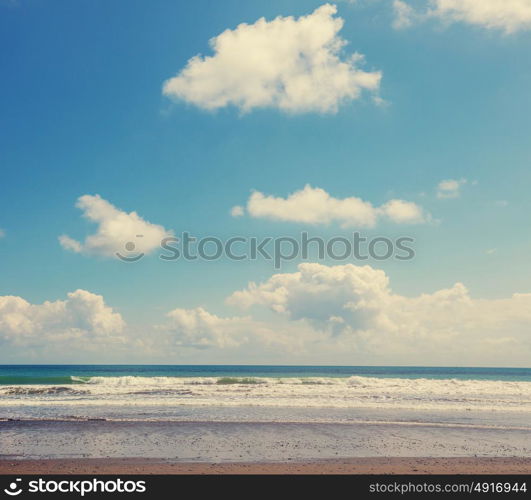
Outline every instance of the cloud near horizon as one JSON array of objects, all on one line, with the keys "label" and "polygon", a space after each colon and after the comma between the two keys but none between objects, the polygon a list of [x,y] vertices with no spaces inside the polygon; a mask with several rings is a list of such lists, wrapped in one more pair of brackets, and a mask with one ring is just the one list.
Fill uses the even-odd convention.
[{"label": "cloud near horizon", "polygon": [[159,325],[158,329],[176,334],[177,344],[187,347],[203,348],[212,347],[217,347],[221,348],[238,346],[248,341],[246,335],[250,334],[249,327],[253,325],[246,317],[222,318],[207,311],[201,307],[193,309],[187,309],[177,308],[171,311],[167,315],[167,322],[163,325]]},{"label": "cloud near horizon", "polygon": [[290,113],[318,112],[323,113],[335,113],[343,102],[359,99],[363,91],[378,92],[382,75],[380,71],[367,71],[360,69],[365,57],[357,53],[342,57],[342,50],[348,43],[338,35],[343,25],[343,20],[335,16],[337,9],[335,5],[325,4],[318,8],[311,14],[297,18],[280,16],[271,21],[261,18],[253,24],[242,23],[233,30],[229,29],[209,41],[215,55],[209,56],[197,55],[190,59],[185,67],[174,77],[167,80],[163,86],[163,94],[174,99],[181,100],[207,110],[214,110],[233,105],[245,113],[259,108],[275,108]]},{"label": "cloud near horizon", "polygon": [[463,284],[457,283],[451,287],[415,297],[408,297],[393,293],[390,287],[389,278],[383,271],[367,266],[344,265],[330,266],[313,263],[299,264],[297,272],[277,274],[260,284],[250,283],[246,289],[235,292],[227,300],[227,304],[246,309],[255,306],[266,307],[285,319],[287,325],[303,321],[322,334],[323,349],[328,349],[327,344],[336,348],[367,352],[400,360],[404,355],[425,361],[461,359],[468,350],[479,358],[484,355],[493,359],[512,359],[516,347],[527,357],[531,351],[531,293],[517,294],[505,299],[473,299]]},{"label": "cloud near horizon", "polygon": [[[170,353],[174,348],[215,349],[251,352],[267,349],[271,352],[288,353],[295,359],[316,359],[328,354],[337,360],[338,355],[361,361],[360,356],[370,356],[377,360],[388,362],[410,362],[413,358],[422,364],[475,363],[524,363],[531,353],[531,294],[517,294],[501,299],[473,299],[464,284],[457,283],[448,288],[411,297],[393,293],[386,272],[368,266],[344,265],[330,266],[314,263],[302,263],[296,272],[275,274],[260,284],[250,282],[247,288],[235,292],[226,299],[227,305],[246,310],[259,307],[259,319],[249,316],[220,317],[200,307],[193,309],[176,309],[168,313],[166,323],[158,328],[157,340]],[[263,319],[268,309],[271,318]]]},{"label": "cloud near horizon", "polygon": [[[431,218],[420,206],[415,203],[399,199],[393,199],[378,207],[357,197],[337,198],[332,196],[323,189],[306,185],[303,189],[293,192],[286,198],[265,195],[258,191],[252,193],[247,203],[246,210],[251,217],[310,224],[315,225],[337,222],[343,227],[373,227],[381,220],[387,220],[394,223],[405,224],[419,224],[428,222]],[[244,209],[240,205],[232,208],[232,216],[240,216],[244,214]]]},{"label": "cloud near horizon", "polygon": [[446,24],[458,22],[479,26],[488,29],[502,30],[505,34],[511,34],[520,31],[531,29],[531,0],[429,0],[427,9],[420,11],[415,9],[410,2],[402,0],[394,0],[393,5],[395,16],[394,27],[399,29],[408,27],[417,22],[421,22],[430,19],[437,19]]},{"label": "cloud near horizon", "polygon": [[78,200],[75,206],[83,211],[83,216],[90,221],[99,224],[96,233],[86,237],[85,242],[79,242],[66,235],[59,236],[59,241],[62,247],[73,252],[91,256],[95,255],[107,257],[114,257],[118,251],[127,255],[125,247],[128,242],[134,243],[134,252],[148,254],[158,248],[162,239],[173,234],[162,226],[147,222],[135,212],[127,213],[117,208],[109,202],[98,195],[83,195]]},{"label": "cloud near horizon", "polygon": [[121,315],[105,304],[103,297],[84,290],[69,293],[66,299],[34,305],[20,297],[0,296],[0,342],[21,346],[49,347],[55,341],[72,341],[88,348],[99,343],[111,343],[120,347],[122,353],[140,354],[164,358],[200,350],[213,350],[254,353],[267,351],[274,356],[289,354],[294,361],[301,359],[317,361],[328,355],[340,362],[351,360],[357,363],[369,355],[377,362],[410,363],[412,359],[423,364],[524,364],[531,354],[531,293],[522,293],[499,299],[474,299],[463,284],[457,283],[451,287],[410,297],[393,292],[389,278],[384,271],[369,266],[343,265],[330,266],[314,263],[301,263],[296,272],[275,274],[260,283],[252,283],[226,297],[227,305],[244,310],[259,308],[256,315],[222,317],[200,307],[190,309],[176,308],[168,312],[163,323],[150,329],[144,326],[140,337],[127,327]]},{"label": "cloud near horizon", "polygon": [[17,345],[30,345],[50,341],[58,341],[80,339],[121,340],[115,336],[124,330],[125,323],[120,314],[113,311],[113,309],[105,304],[103,297],[84,290],[79,289],[67,294],[67,300],[47,301],[41,304],[32,304],[20,297],[14,296],[0,296],[0,341],[8,342]]}]

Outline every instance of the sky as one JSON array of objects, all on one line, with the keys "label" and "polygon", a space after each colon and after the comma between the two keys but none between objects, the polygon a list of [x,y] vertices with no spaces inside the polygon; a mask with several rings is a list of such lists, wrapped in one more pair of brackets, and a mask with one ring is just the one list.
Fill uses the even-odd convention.
[{"label": "sky", "polygon": [[[531,0],[363,0],[328,3],[306,0],[256,2],[229,0],[221,2],[141,1],[1,0],[0,13],[0,363],[190,363],[494,366],[528,366],[531,353],[531,197],[531,123]],[[262,238],[351,238],[354,232],[365,238],[410,239],[414,258],[320,258],[316,250],[277,262],[266,259],[160,259],[171,254],[160,245],[170,237],[178,247],[185,231],[198,239]]]}]

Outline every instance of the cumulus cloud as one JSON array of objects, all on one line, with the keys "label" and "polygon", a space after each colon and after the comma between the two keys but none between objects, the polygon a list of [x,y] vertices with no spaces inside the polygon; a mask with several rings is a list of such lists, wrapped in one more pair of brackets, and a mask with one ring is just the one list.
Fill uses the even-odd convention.
[{"label": "cumulus cloud", "polygon": [[395,223],[402,223],[406,224],[415,223],[421,223],[425,222],[429,219],[428,215],[424,213],[423,209],[415,203],[399,199],[392,199],[376,210],[382,215],[388,218]]},{"label": "cumulus cloud", "polygon": [[66,300],[59,300],[52,302],[47,301],[41,304],[32,304],[20,297],[14,296],[0,296],[0,340],[22,345],[47,341],[87,338],[92,339],[111,339],[122,331],[125,325],[121,315],[105,304],[103,297],[80,289],[74,292],[68,293]]},{"label": "cumulus cloud", "polygon": [[461,179],[457,180],[453,179],[448,179],[440,182],[437,187],[437,198],[442,199],[456,198],[460,196],[460,189],[468,181],[465,179]]},{"label": "cumulus cloud", "polygon": [[210,41],[214,56],[194,56],[179,73],[165,82],[163,88],[164,95],[190,103],[204,109],[213,110],[233,105],[245,113],[257,108],[276,108],[289,113],[317,112],[334,114],[342,102],[359,99],[363,91],[377,92],[382,75],[380,71],[366,71],[360,68],[365,58],[360,54],[354,53],[347,57],[342,57],[342,52],[347,42],[338,35],[344,21],[335,15],[337,11],[335,5],[325,4],[311,14],[297,18],[280,16],[271,21],[261,18],[253,24],[243,23],[233,30],[228,29]]},{"label": "cumulus cloud", "polygon": [[323,332],[317,330],[306,320],[293,320],[287,321],[283,318],[269,318],[265,320],[261,320],[248,316],[242,316],[220,317],[199,307],[192,309],[176,309],[167,314],[165,323],[156,326],[157,335],[146,341],[144,345],[154,352],[159,351],[162,344],[164,350],[168,352],[185,349],[191,349],[195,351],[220,350],[251,354],[256,359],[257,354],[268,352],[274,355],[278,354],[296,356],[305,353],[311,352],[315,345],[321,342],[325,339]]},{"label": "cumulus cloud", "polygon": [[393,199],[379,207],[375,207],[371,203],[356,197],[350,197],[341,199],[335,198],[321,188],[316,188],[307,185],[301,190],[295,191],[286,198],[265,195],[258,191],[252,193],[247,203],[247,212],[251,217],[310,224],[327,224],[338,221],[342,227],[374,227],[379,219],[386,219],[396,223],[415,224],[427,222],[430,217],[422,208],[415,203],[399,199]]},{"label": "cumulus cloud", "polygon": [[4,230],[0,228],[0,238],[6,237],[5,236],[5,232]]},{"label": "cumulus cloud", "polygon": [[401,0],[395,0],[393,4],[395,16],[394,26],[398,28],[408,27],[416,21],[434,18],[438,19],[445,23],[460,22],[483,27],[483,28],[500,30],[508,34],[519,31],[531,29],[531,0],[430,0],[428,8],[422,11],[415,10],[409,3]]},{"label": "cumulus cloud", "polygon": [[165,323],[156,327],[159,334],[166,334],[166,337],[157,337],[157,342],[162,342],[169,351],[174,346],[197,349],[205,349],[218,348],[222,349],[237,348],[242,346],[259,351],[265,347],[279,348],[286,352],[299,352],[305,348],[305,344],[320,335],[302,322],[278,325],[273,322],[269,323],[257,320],[247,316],[221,317],[207,311],[201,307],[191,309],[176,308],[167,314]]},{"label": "cumulus cloud", "polygon": [[[250,283],[247,289],[235,292],[226,300],[230,304],[245,308],[258,305],[267,307],[289,321],[304,321],[323,334],[323,346],[362,349],[378,354],[385,353],[391,359],[402,354],[409,357],[410,362],[421,353],[429,353],[433,360],[442,353],[461,353],[468,349],[473,350],[480,356],[490,349],[492,356],[497,356],[501,337],[511,350],[517,344],[522,352],[530,352],[531,345],[528,333],[531,327],[531,294],[516,294],[506,299],[473,299],[463,284],[457,283],[451,287],[415,297],[408,297],[392,292],[389,279],[383,271],[367,266],[344,265],[330,266],[313,263],[302,263],[295,273],[276,274],[261,284]],[[503,355],[513,356],[510,350]]]},{"label": "cumulus cloud", "polygon": [[78,253],[111,257],[120,252],[126,254],[125,250],[129,250],[128,245],[133,244],[130,248],[136,250],[134,252],[147,254],[159,247],[162,239],[172,234],[163,227],[146,221],[135,212],[127,213],[117,208],[109,202],[98,195],[84,195],[78,199],[76,206],[83,211],[84,217],[98,225],[96,233],[86,237],[85,242],[79,242],[66,235],[59,236],[60,244],[66,249]]},{"label": "cumulus cloud", "polygon": [[244,317],[224,318],[218,316],[210,313],[201,307],[193,309],[184,309],[178,308],[171,311],[167,314],[167,322],[163,325],[159,326],[159,329],[174,333],[177,345],[182,345],[188,347],[205,348],[210,347],[233,347],[238,346],[248,341],[246,334],[248,331],[250,320]]},{"label": "cumulus cloud", "polygon": [[226,301],[231,305],[235,305],[245,309],[255,305],[263,305],[294,320],[307,319],[320,325],[331,324],[346,324],[360,328],[365,328],[374,322],[374,314],[389,295],[389,280],[383,271],[367,266],[360,267],[349,264],[342,266],[328,266],[315,263],[304,263],[299,265],[298,272],[276,274],[262,284],[250,283],[247,289],[235,292]]}]

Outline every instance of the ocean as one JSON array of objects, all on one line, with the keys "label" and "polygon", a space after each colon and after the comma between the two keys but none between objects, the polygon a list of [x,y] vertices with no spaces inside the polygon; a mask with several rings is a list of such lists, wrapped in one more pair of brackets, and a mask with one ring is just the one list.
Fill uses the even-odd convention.
[{"label": "ocean", "polygon": [[66,365],[0,365],[0,420],[71,420],[75,421],[110,420],[124,421],[281,422],[327,422],[331,423],[384,422],[416,424],[493,426],[507,428],[531,428],[531,368],[383,367],[355,366],[256,366]]}]

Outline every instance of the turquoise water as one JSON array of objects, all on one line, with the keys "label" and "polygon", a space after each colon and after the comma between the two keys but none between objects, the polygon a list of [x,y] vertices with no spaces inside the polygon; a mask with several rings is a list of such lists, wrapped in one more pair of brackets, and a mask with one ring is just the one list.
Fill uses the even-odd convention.
[{"label": "turquoise water", "polygon": [[135,365],[2,365],[0,369],[0,419],[77,420],[90,419],[180,421],[252,421],[311,422],[394,421],[452,423],[529,427],[531,411],[531,368],[397,367],[333,366]]},{"label": "turquoise water", "polygon": [[0,365],[0,385],[48,384],[53,385],[66,385],[83,383],[83,379],[94,377],[123,377],[127,376],[144,377],[234,377],[240,378],[267,377],[279,378],[292,377],[302,378],[311,377],[350,377],[354,376],[384,378],[425,379],[490,380],[515,381],[531,381],[531,368],[485,368],[439,367],[345,366],[310,366],[224,365]]}]

